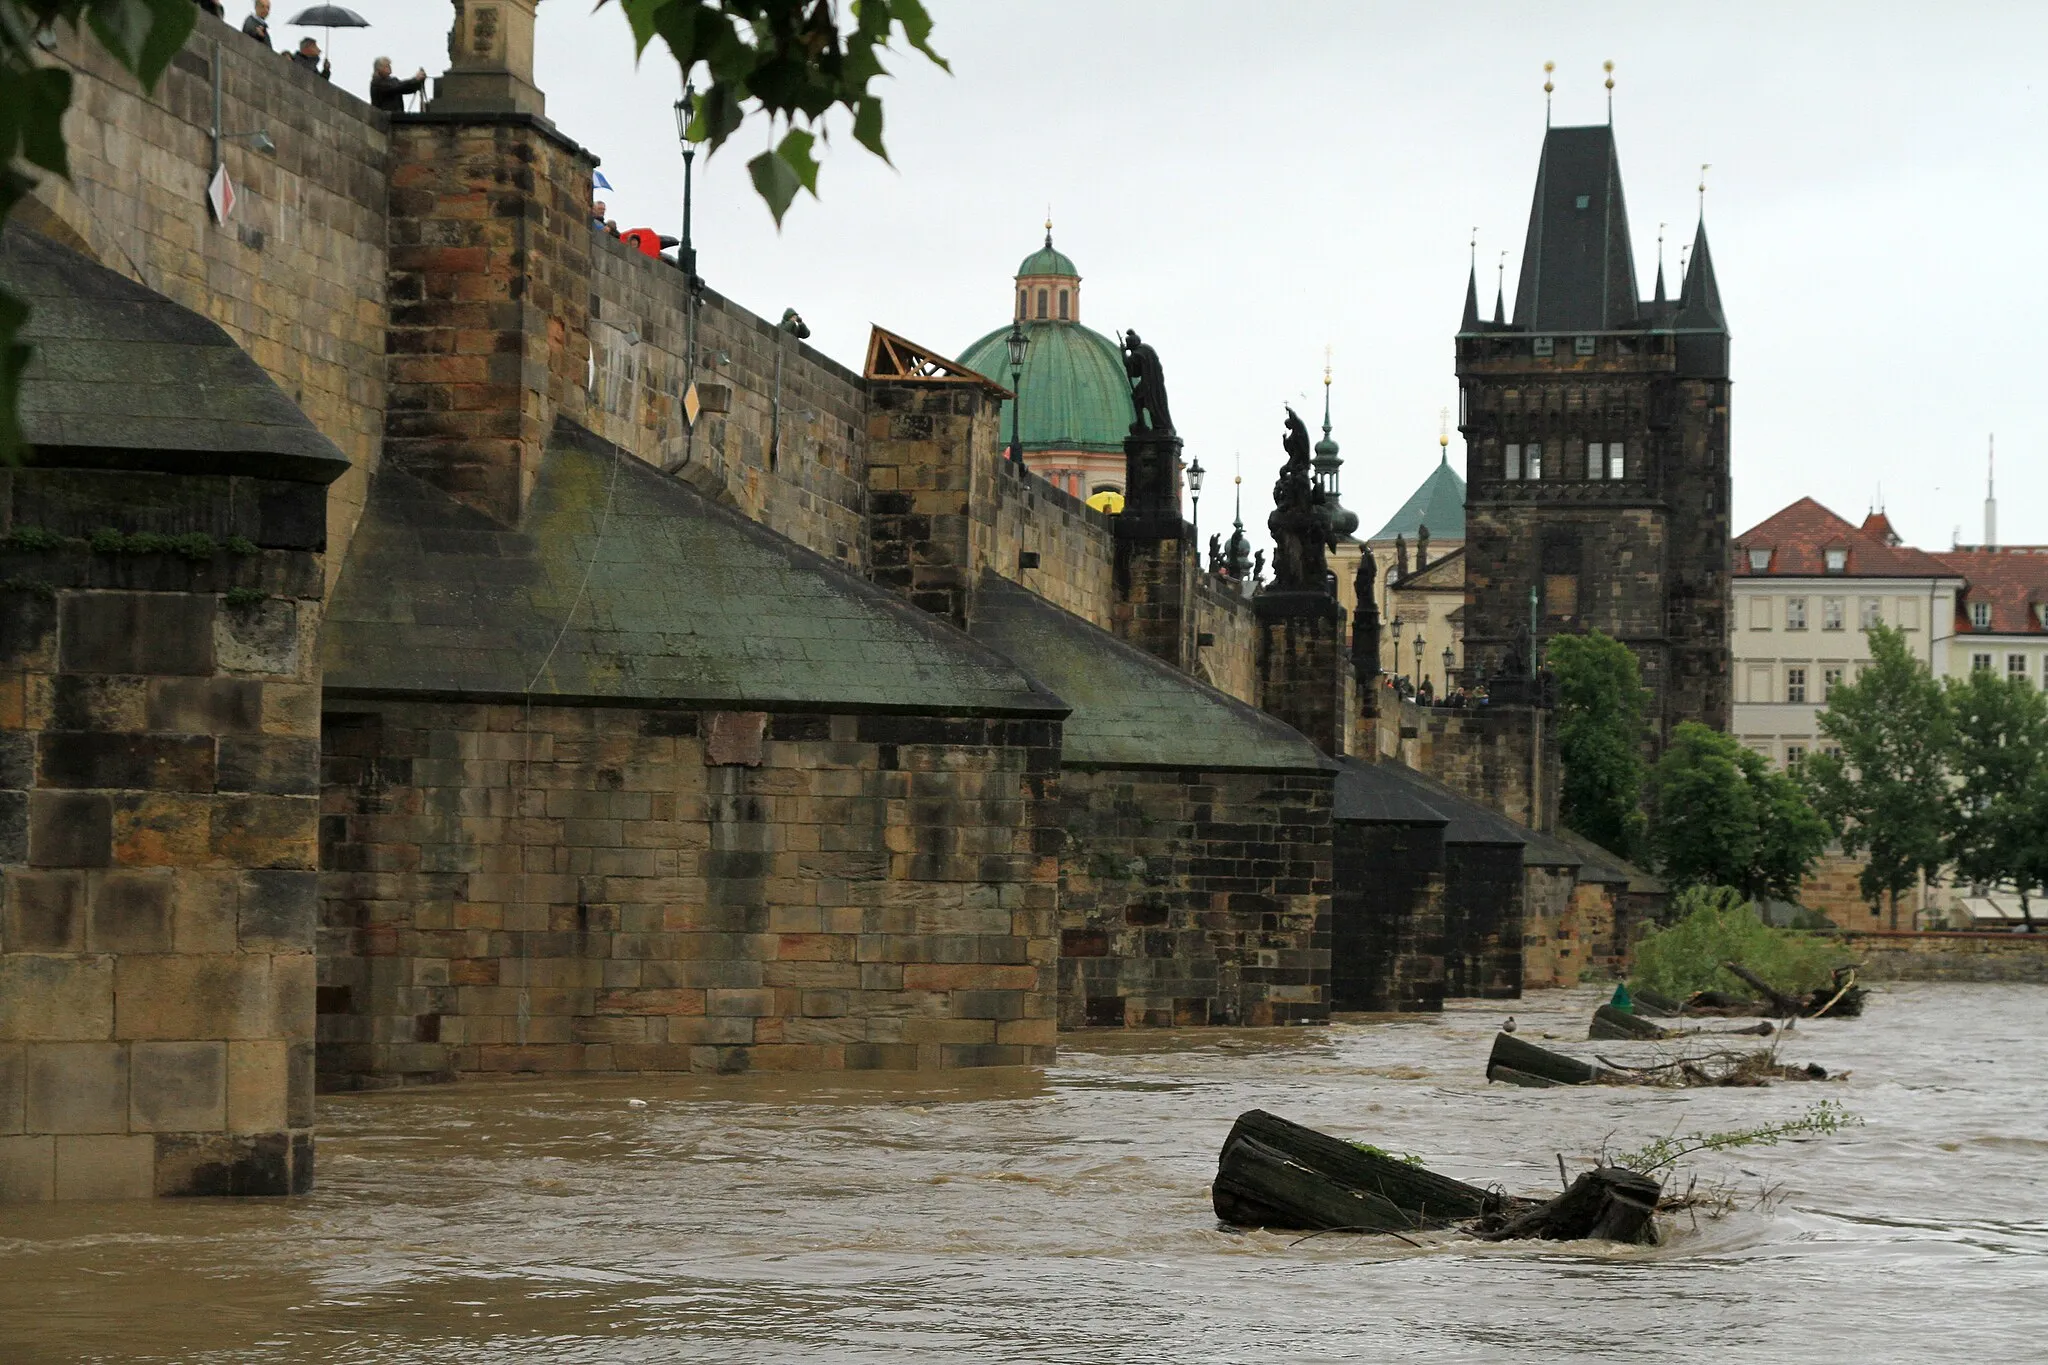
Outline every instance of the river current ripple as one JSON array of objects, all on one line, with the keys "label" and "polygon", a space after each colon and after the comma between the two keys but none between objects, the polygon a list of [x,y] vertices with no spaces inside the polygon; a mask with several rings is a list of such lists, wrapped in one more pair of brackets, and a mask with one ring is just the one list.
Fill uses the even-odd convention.
[{"label": "river current ripple", "polygon": [[[1051,1072],[503,1083],[322,1099],[318,1191],[307,1200],[169,1201],[0,1209],[0,1361],[1030,1362],[2014,1361],[2048,1359],[2048,1051],[2041,1038],[2048,988],[1903,984],[1876,990],[1863,1020],[1802,1022],[1783,1044],[1783,1059],[1851,1071],[1846,1082],[1731,1091],[1513,1090],[1480,1079],[1491,1033],[1510,1009],[1525,1036],[1580,1048],[1596,991],[1456,1004],[1441,1017],[1364,1018],[1315,1029],[1069,1035]],[[1711,1222],[1680,1218],[1664,1246],[1477,1245],[1452,1239],[1246,1233],[1219,1227],[1207,1203],[1216,1152],[1235,1114],[1255,1106],[1402,1153],[1469,1180],[1536,1195],[1557,1188],[1558,1170],[1666,1133],[1721,1130],[1794,1117],[1827,1097],[1864,1120],[1839,1135],[1697,1159],[1698,1175],[1734,1190],[1740,1211]],[[1641,1055],[1641,1045],[1599,1045],[1610,1056]]]}]

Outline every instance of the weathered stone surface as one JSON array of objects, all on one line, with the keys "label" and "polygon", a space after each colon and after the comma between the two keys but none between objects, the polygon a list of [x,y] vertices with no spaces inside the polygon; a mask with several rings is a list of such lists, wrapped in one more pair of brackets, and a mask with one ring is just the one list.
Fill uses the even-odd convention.
[{"label": "weathered stone surface", "polygon": [[25,953],[0,954],[0,1040],[85,1040],[111,1038],[114,1018],[113,974],[110,961],[102,957],[47,956]]},{"label": "weathered stone surface", "polygon": [[114,870],[91,875],[89,948],[95,953],[166,953],[174,950],[173,909],[176,873],[170,868]]},{"label": "weathered stone surface", "polygon": [[130,1062],[130,1130],[140,1132],[210,1131],[222,1129],[226,1122],[227,1043],[216,1041],[200,1042],[144,1042],[133,1044]]},{"label": "weathered stone surface", "polygon": [[119,1042],[77,1043],[39,1042],[26,1047],[26,1130],[37,1133],[103,1133],[127,1131],[129,1124],[129,1047]]},{"label": "weathered stone surface", "polygon": [[55,1197],[55,1138],[48,1135],[0,1136],[0,1204],[50,1201]]},{"label": "weathered stone surface", "polygon": [[0,949],[20,953],[73,953],[85,950],[87,923],[85,895],[87,873],[74,870],[34,870],[16,866],[5,873],[4,918],[0,920]]}]

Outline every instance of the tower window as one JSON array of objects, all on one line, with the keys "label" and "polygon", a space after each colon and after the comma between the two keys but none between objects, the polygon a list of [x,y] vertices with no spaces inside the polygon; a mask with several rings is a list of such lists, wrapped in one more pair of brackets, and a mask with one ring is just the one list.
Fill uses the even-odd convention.
[{"label": "tower window", "polygon": [[1522,474],[1522,448],[1520,444],[1511,443],[1505,446],[1504,459],[1504,478],[1509,481],[1518,481]]},{"label": "tower window", "polygon": [[1593,336],[1582,336],[1574,337],[1574,354],[1582,356],[1595,355],[1596,340]]},{"label": "tower window", "polygon": [[1624,444],[1619,442],[1609,442],[1607,448],[1608,470],[1608,479],[1619,480],[1626,478],[1626,469]]},{"label": "tower window", "polygon": [[1586,448],[1586,478],[1593,480],[1599,480],[1603,477],[1605,464],[1603,443],[1589,442]]},{"label": "tower window", "polygon": [[1538,443],[1529,443],[1525,449],[1525,473],[1528,480],[1537,481],[1542,478],[1542,446]]},{"label": "tower window", "polygon": [[1533,353],[1537,356],[1550,356],[1554,354],[1554,338],[1546,336],[1540,336],[1533,339]]},{"label": "tower window", "polygon": [[1061,290],[1058,296],[1058,307],[1060,319],[1065,320],[1069,318],[1069,291]]},{"label": "tower window", "polygon": [[1048,317],[1049,291],[1040,288],[1037,295],[1037,316],[1040,320]]}]

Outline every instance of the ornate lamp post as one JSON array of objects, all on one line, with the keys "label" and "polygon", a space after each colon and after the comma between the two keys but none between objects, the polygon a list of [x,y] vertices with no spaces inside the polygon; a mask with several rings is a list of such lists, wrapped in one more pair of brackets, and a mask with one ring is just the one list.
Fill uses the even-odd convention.
[{"label": "ornate lamp post", "polygon": [[1451,675],[1455,657],[1453,649],[1448,646],[1444,649],[1442,656],[1445,680],[1445,693],[1447,697],[1452,687]]},{"label": "ornate lamp post", "polygon": [[1006,339],[1013,380],[1011,461],[1016,464],[1020,473],[1026,472],[1021,446],[1020,430],[1021,410],[1021,373],[1030,341],[1023,329],[1021,315],[1013,321],[1013,328]]},{"label": "ornate lamp post", "polygon": [[689,278],[696,278],[696,255],[692,241],[691,221],[692,213],[692,179],[695,145],[688,137],[688,130],[694,118],[694,83],[687,83],[683,97],[673,105],[685,168],[685,191],[681,240],[678,250],[677,262]]},{"label": "ornate lamp post", "polygon": [[1413,642],[1413,650],[1415,658],[1415,671],[1414,676],[1419,687],[1424,677],[1423,670],[1423,658],[1425,647],[1425,641],[1418,627],[1418,632]]},{"label": "ornate lamp post", "polygon": [[1202,489],[1206,472],[1201,465],[1198,456],[1187,470],[1187,480],[1193,502],[1193,522],[1196,534],[1196,540],[1199,545],[1199,496]]}]

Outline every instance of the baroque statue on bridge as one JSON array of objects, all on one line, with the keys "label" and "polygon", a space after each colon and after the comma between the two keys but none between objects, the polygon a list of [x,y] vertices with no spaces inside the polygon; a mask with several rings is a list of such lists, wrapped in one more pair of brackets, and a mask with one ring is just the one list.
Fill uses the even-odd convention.
[{"label": "baroque statue on bridge", "polygon": [[1334,550],[1337,542],[1325,504],[1325,495],[1313,478],[1309,437],[1304,423],[1289,405],[1286,410],[1286,433],[1282,442],[1288,458],[1274,487],[1274,509],[1267,522],[1275,546],[1275,591],[1328,593],[1329,577],[1325,553]]},{"label": "baroque statue on bridge", "polygon": [[1122,339],[1125,369],[1132,388],[1132,401],[1135,413],[1131,428],[1132,435],[1173,435],[1174,429],[1170,416],[1162,369],[1156,351],[1133,330],[1124,332]]}]

